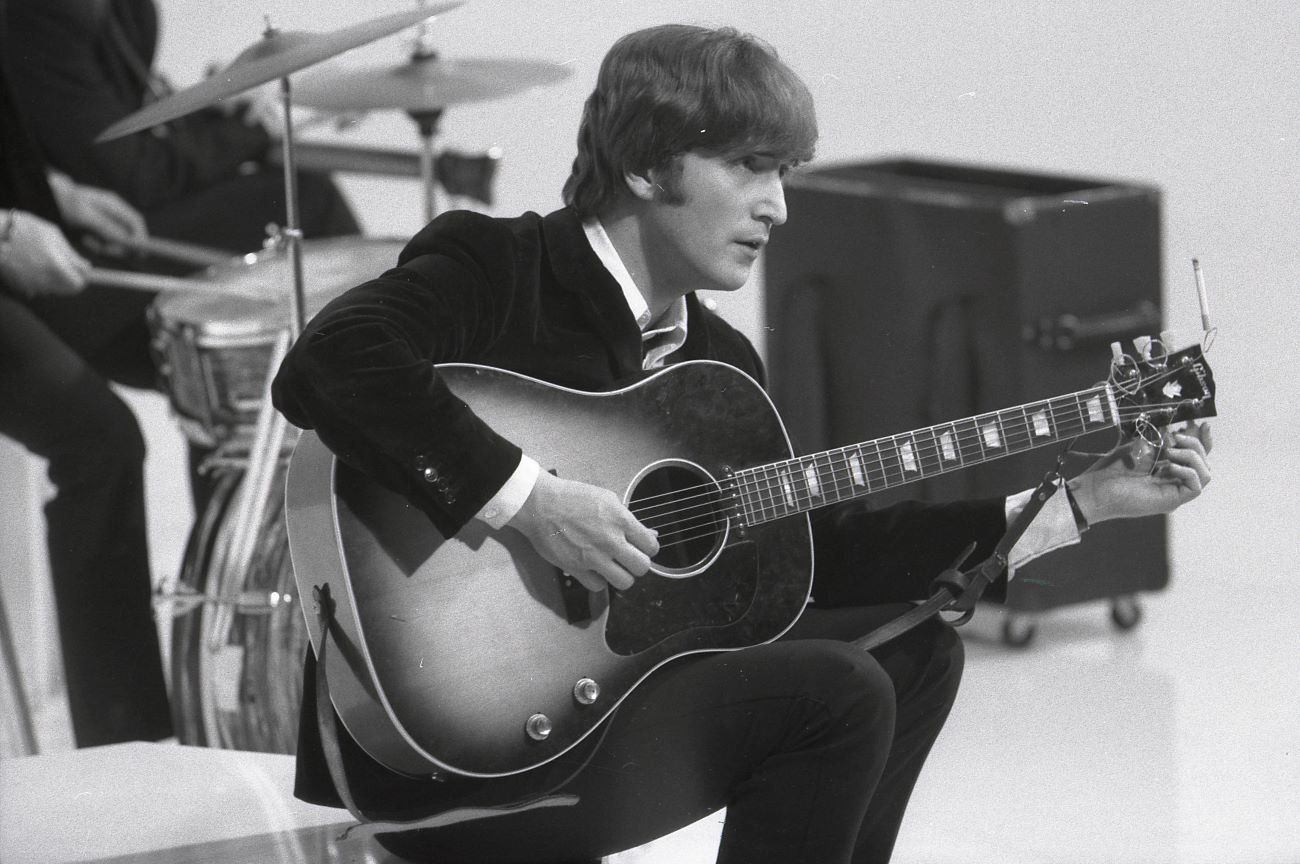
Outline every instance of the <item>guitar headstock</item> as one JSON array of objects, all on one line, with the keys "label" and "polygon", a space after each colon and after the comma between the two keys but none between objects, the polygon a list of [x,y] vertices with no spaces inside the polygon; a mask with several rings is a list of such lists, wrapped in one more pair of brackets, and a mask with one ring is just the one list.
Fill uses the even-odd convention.
[{"label": "guitar headstock", "polygon": [[1110,381],[1121,409],[1124,430],[1131,431],[1142,425],[1161,427],[1177,422],[1216,416],[1214,378],[1201,345],[1197,344],[1173,353],[1166,353],[1161,342],[1151,341],[1149,350],[1139,359],[1127,355],[1117,356],[1112,365]]}]

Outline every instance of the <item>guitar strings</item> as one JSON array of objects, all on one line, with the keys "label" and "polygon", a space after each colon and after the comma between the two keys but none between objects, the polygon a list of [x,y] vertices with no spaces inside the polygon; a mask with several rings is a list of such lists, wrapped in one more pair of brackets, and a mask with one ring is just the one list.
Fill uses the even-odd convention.
[{"label": "guitar strings", "polygon": [[[733,502],[722,493],[733,487],[743,496],[748,493],[758,503],[749,509],[765,521],[813,508],[814,498],[826,503],[833,503],[890,487],[890,468],[886,466],[877,446],[878,468],[863,471],[864,483],[854,490],[852,472],[835,461],[831,455],[838,451],[841,456],[863,445],[852,445],[816,455],[825,458],[829,472],[819,469],[815,457],[794,458],[739,472],[718,483],[702,484],[642,499],[669,498],[663,504],[632,510],[641,521],[654,529],[657,518],[670,520],[658,524],[660,547],[686,544],[716,534],[716,530],[727,523],[726,507],[719,508],[720,501]],[[1006,436],[1007,443],[990,456],[980,442],[980,463],[1049,444],[1088,431],[1081,412],[1074,423],[1059,423],[1052,440],[1035,442],[1027,427],[1018,436],[1013,428]],[[900,460],[893,471],[906,479],[901,484],[962,468],[964,460],[946,466],[938,457],[940,447],[936,444],[927,448],[912,440],[919,467],[915,477],[907,477]],[[801,492],[788,479],[780,484],[785,495],[777,495],[770,472],[781,473],[782,467],[806,466],[816,471],[819,483],[826,481],[833,490],[827,493]],[[1108,428],[1139,418],[1150,411],[1178,407],[1180,401],[1137,407],[1120,408],[1116,422],[1107,423]],[[646,512],[660,506],[680,505],[693,499],[698,503],[658,513]],[[980,439],[979,428],[965,437]],[[893,437],[913,439],[915,432]],[[842,483],[847,483],[851,494],[844,495]],[[875,481],[885,481],[879,490],[873,488]],[[746,503],[742,500],[738,505],[743,514]],[[767,517],[767,509],[773,510],[773,516]],[[958,446],[969,445],[969,439]],[[936,428],[952,424],[937,424]]]},{"label": "guitar strings", "polygon": [[[888,441],[912,446],[909,452],[919,465],[919,475],[933,473],[937,464],[940,472],[963,467],[967,462],[967,453],[978,456],[979,461],[1046,444],[1085,432],[1087,424],[1082,421],[1082,411],[1075,410],[1078,419],[1059,420],[1050,404],[1057,430],[1050,440],[1034,442],[1027,423],[1004,424],[996,412],[953,423],[935,425],[925,430],[888,437]],[[888,477],[892,466],[894,472],[903,473],[903,457],[881,447],[882,440],[843,447],[739,471],[731,476],[739,481],[739,490],[742,494],[755,491],[758,487],[771,488],[771,474],[781,475],[793,466],[817,469],[819,460],[828,463],[831,471],[830,479],[838,486],[842,478],[837,476],[844,455],[856,451],[857,456],[867,456],[864,447],[870,444],[876,447],[875,461],[880,469],[858,463],[857,467],[863,472],[864,486],[872,486],[876,480]],[[669,516],[681,511],[655,512],[657,508],[677,506],[694,498],[705,498],[704,504],[714,505],[719,487],[713,482],[673,490],[639,499],[635,512],[649,518]],[[998,418],[999,452],[987,458],[985,443],[985,426],[976,422],[985,417]],[[1176,407],[1179,403],[1171,402],[1166,405],[1146,406],[1140,409],[1120,408],[1116,421],[1107,422],[1107,426],[1117,425],[1140,416],[1144,412],[1165,407]],[[938,455],[943,447],[933,430],[955,433],[946,460],[951,463],[954,454],[958,462],[945,468]],[[957,423],[973,423],[966,431],[957,429]],[[923,442],[926,431],[931,432],[928,444]],[[1029,403],[1025,409],[1049,403]],[[885,456],[891,457],[891,466],[885,465]],[[823,473],[819,469],[816,476],[820,479]],[[844,477],[850,477],[846,468]],[[853,486],[851,478],[846,481]]]},{"label": "guitar strings", "polygon": [[[1081,419],[1084,412],[1081,397],[1088,399],[1104,396],[1110,401],[1115,385],[1102,384],[1090,389],[1046,400],[1040,400],[1000,411],[989,412],[962,420],[936,424],[910,433],[905,433],[855,445],[850,445],[816,454],[781,461],[760,467],[764,470],[776,470],[796,464],[802,465],[807,459],[815,460],[817,456],[829,457],[835,453],[843,454],[856,449],[860,455],[865,455],[861,449],[868,444],[876,444],[878,461],[880,454],[879,443],[888,439],[894,442],[907,438],[913,446],[913,453],[922,459],[928,457],[933,458],[940,446],[933,431],[941,429],[955,433],[955,448],[959,453],[969,444],[972,434],[981,451],[981,461],[984,461],[983,444],[984,424],[978,422],[985,418],[994,418],[997,422],[1000,435],[1006,435],[1006,428],[1002,423],[1002,416],[1018,410],[1022,412],[1022,418],[1027,420],[1031,408],[1037,413],[1044,408],[1052,413],[1054,420],[1057,409],[1054,404],[1072,400],[1074,404],[1072,412]],[[682,502],[681,493],[702,490],[702,494],[712,497],[717,488],[712,482],[641,498],[639,504],[659,498],[668,498],[665,507]],[[1141,406],[1120,406],[1116,422],[1108,423],[1108,426],[1119,425],[1148,411],[1166,408],[1175,408],[1182,403],[1177,400],[1166,403]],[[1172,376],[1179,370],[1175,368],[1167,368],[1138,381],[1133,386],[1137,389],[1145,389],[1164,378]],[[931,432],[930,439],[935,442],[927,454],[916,439],[916,435]],[[1058,431],[1052,440],[1081,434],[1082,429],[1066,434],[1060,434],[1061,424],[1057,423]],[[966,423],[973,424],[973,428],[964,433],[955,427]],[[751,473],[760,469],[744,469],[736,474]],[[881,461],[881,476],[887,476],[888,472]],[[1014,449],[1014,443],[1006,447],[1008,451]],[[1130,412],[1138,412],[1129,416],[1122,416]],[[1024,425],[1024,431],[1028,434],[1028,425]],[[1026,434],[1025,441],[1033,437]],[[1053,443],[1047,440],[1039,444]],[[1013,436],[1007,436],[1009,441],[1013,440]],[[992,458],[1007,454],[1003,452]],[[1012,433],[1017,432],[1013,426]]]},{"label": "guitar strings", "polygon": [[[686,520],[671,521],[671,517],[678,517],[697,511],[690,517],[693,528],[701,513],[714,514],[719,510],[719,495],[733,489],[749,497],[759,515],[765,516],[768,509],[776,511],[775,517],[806,508],[802,505],[815,499],[830,499],[827,504],[903,484],[887,482],[891,474],[907,477],[900,461],[895,458],[891,467],[878,457],[880,467],[865,470],[863,483],[854,492],[851,472],[830,456],[836,451],[827,451],[821,464],[795,458],[740,472],[718,483],[702,484],[651,497],[672,497],[662,504],[649,508],[633,508],[634,515],[653,528],[657,519],[660,529],[673,527]],[[1023,446],[1032,436],[1008,437],[1008,444],[990,455],[981,450],[979,462],[989,461],[1087,432],[1086,423],[1077,425],[1061,423],[1054,439]],[[909,482],[964,467],[964,459],[946,466],[937,458],[937,448],[918,448],[916,455],[919,465],[916,476],[902,481]],[[788,479],[790,472],[783,474],[781,469],[796,465],[805,466],[817,471],[816,477],[832,490],[827,493],[800,493]],[[1144,411],[1121,410],[1120,423],[1139,417]],[[794,502],[776,491],[776,485],[790,488]],[[651,511],[665,506],[675,508],[659,512]],[[857,448],[838,448],[841,454]],[[846,496],[843,491],[846,485],[852,492]],[[876,488],[879,481],[885,482]]]}]

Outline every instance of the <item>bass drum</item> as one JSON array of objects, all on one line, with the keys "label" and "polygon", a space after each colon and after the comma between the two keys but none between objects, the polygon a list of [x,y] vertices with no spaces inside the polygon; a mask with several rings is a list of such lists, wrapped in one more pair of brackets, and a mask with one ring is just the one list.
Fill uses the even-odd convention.
[{"label": "bass drum", "polygon": [[280,460],[254,541],[251,560],[243,585],[230,584],[224,564],[236,541],[240,493],[247,467],[235,459],[215,467],[212,498],[195,522],[186,548],[173,609],[171,649],[173,714],[178,738],[182,744],[275,753],[294,753],[296,746],[303,660],[308,640],[291,567],[283,517],[283,490],[287,453]]}]

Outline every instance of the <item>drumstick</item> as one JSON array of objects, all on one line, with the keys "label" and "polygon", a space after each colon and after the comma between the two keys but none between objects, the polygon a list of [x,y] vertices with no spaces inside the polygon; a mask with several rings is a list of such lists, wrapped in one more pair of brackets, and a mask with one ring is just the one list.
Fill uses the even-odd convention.
[{"label": "drumstick", "polygon": [[237,253],[158,237],[145,237],[116,241],[120,245],[147,254],[169,259],[199,267],[205,267],[228,264],[237,257]]},{"label": "drumstick", "polygon": [[212,290],[211,285],[200,281],[164,276],[101,268],[90,268],[86,278],[89,284],[110,287],[115,287],[155,292]]},{"label": "drumstick", "polygon": [[183,278],[91,267],[86,278],[88,284],[109,287],[115,287],[161,293],[201,293],[258,299],[262,296],[247,289],[204,278]]}]

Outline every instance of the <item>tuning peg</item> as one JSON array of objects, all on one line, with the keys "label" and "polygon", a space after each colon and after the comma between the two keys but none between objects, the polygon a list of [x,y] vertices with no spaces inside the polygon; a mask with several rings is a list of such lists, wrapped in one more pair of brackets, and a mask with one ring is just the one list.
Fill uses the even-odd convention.
[{"label": "tuning peg", "polygon": [[1122,363],[1124,359],[1124,356],[1121,344],[1117,341],[1110,343],[1113,361],[1117,364]]},{"label": "tuning peg", "polygon": [[1132,342],[1137,356],[1144,359],[1149,359],[1151,346],[1151,338],[1147,336],[1141,336],[1133,338]]}]

